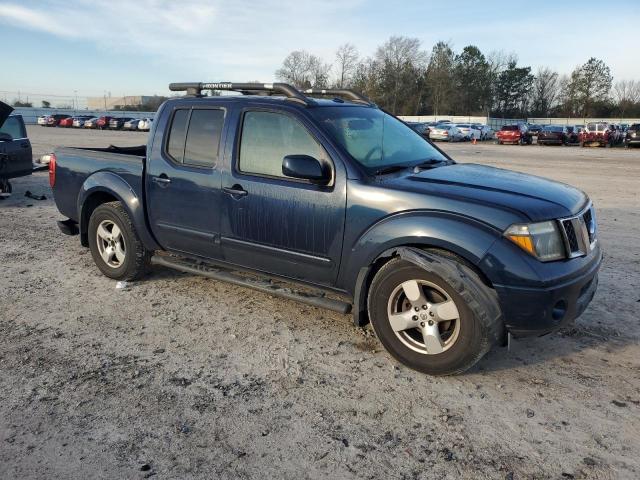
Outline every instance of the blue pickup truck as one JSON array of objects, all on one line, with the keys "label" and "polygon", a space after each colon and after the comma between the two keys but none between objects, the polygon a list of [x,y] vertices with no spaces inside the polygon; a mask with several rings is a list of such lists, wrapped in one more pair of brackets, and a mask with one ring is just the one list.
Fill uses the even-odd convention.
[{"label": "blue pickup truck", "polygon": [[0,198],[10,194],[12,190],[10,179],[29,175],[33,172],[32,147],[27,135],[24,121],[21,115],[13,114],[13,108],[5,103],[0,102]]},{"label": "blue pickup truck", "polygon": [[[111,279],[139,279],[152,264],[222,280],[352,315],[357,326],[371,323],[379,340],[394,358],[414,369],[436,375],[460,373],[472,366],[494,345],[504,343],[507,336],[543,335],[572,321],[584,311],[595,293],[602,255],[597,237],[595,210],[586,194],[570,186],[537,177],[475,164],[459,164],[418,133],[359,94],[349,90],[299,90],[287,84],[189,83],[170,85],[171,90],[187,92],[164,103],[158,112],[145,147],[59,148],[50,164],[50,181],[58,209],[67,219],[58,222],[63,233],[80,235],[81,244],[89,248],[99,269]],[[206,90],[241,92],[237,95],[204,96]]]}]

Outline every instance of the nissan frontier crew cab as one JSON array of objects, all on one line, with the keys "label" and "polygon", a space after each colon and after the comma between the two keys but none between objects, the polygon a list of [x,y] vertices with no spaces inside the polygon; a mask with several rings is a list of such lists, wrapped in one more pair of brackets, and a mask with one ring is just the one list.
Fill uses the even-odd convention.
[{"label": "nissan frontier crew cab", "polygon": [[[59,148],[50,164],[50,181],[57,206],[66,219],[58,223],[63,233],[79,234],[82,245],[89,247],[99,269],[111,279],[139,279],[152,264],[229,282],[344,313],[352,312],[356,326],[370,322],[378,338],[391,355],[409,367],[430,374],[455,374],[472,367],[493,345],[503,343],[508,333],[515,336],[542,335],[571,322],[583,312],[595,294],[601,258],[594,208],[586,194],[571,186],[537,177],[475,164],[459,164],[400,120],[377,107],[365,97],[349,90],[299,90],[287,84],[190,83],[169,85],[172,91],[186,91],[186,96],[169,99],[159,109],[145,147]],[[204,90],[235,91],[242,95],[202,96]]]}]

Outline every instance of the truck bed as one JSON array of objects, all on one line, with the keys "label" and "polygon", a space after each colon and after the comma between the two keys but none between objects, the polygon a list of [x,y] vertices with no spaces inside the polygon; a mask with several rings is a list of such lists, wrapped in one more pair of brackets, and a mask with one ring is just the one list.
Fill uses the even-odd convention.
[{"label": "truck bed", "polygon": [[82,188],[87,189],[92,188],[92,182],[90,177],[99,174],[117,173],[120,178],[124,179],[136,195],[142,199],[143,190],[144,166],[147,146],[123,147],[111,146],[104,148],[67,147],[61,147],[55,150],[56,162],[56,181],[53,190],[54,197],[60,212],[72,219],[79,222],[77,204]]}]

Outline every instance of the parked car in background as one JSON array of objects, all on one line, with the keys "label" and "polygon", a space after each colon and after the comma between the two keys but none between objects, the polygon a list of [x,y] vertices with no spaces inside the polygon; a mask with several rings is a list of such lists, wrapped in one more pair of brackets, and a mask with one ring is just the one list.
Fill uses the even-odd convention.
[{"label": "parked car in background", "polygon": [[58,126],[61,120],[68,118],[70,118],[70,115],[62,114],[54,114],[47,117],[47,121],[46,126],[50,127],[54,127]]},{"label": "parked car in background", "polygon": [[454,124],[459,129],[463,136],[463,140],[472,140],[475,138],[476,140],[480,139],[480,131],[472,127],[472,125],[467,123],[462,124]]},{"label": "parked car in background", "polygon": [[569,145],[573,145],[578,143],[579,141],[580,126],[571,125],[566,127],[567,131],[567,135],[566,144]]},{"label": "parked car in background", "polygon": [[504,125],[495,135],[497,144],[503,144],[508,143],[524,145],[532,143],[532,138],[529,136],[527,127],[523,124],[514,124],[510,125]]},{"label": "parked car in background", "polygon": [[97,129],[98,127],[97,122],[98,124],[99,118],[97,117],[93,117],[85,121],[83,126],[84,128],[93,129]]},{"label": "parked car in background", "polygon": [[37,125],[44,126],[46,126],[48,116],[45,115],[37,117]]},{"label": "parked car in background", "polygon": [[10,194],[12,189],[9,180],[13,178],[25,176],[31,174],[33,170],[32,149],[30,142],[28,138],[23,118],[21,115],[12,115],[13,108],[6,104],[0,101],[0,194]]},{"label": "parked car in background", "polygon": [[632,146],[636,146],[640,145],[640,124],[636,123],[629,126],[626,131],[624,142],[625,147],[628,148]]},{"label": "parked car in background", "polygon": [[124,124],[133,119],[130,117],[112,117],[109,122],[109,129],[116,130],[123,128]]},{"label": "parked car in background", "polygon": [[604,122],[589,122],[579,136],[579,142],[581,147],[597,144],[599,146],[611,147],[613,145],[614,139],[612,126],[608,123]]},{"label": "parked car in background", "polygon": [[485,140],[489,140],[494,138],[495,134],[495,132],[493,128],[487,125],[481,124],[475,124],[480,130],[481,133],[480,140],[484,141]]},{"label": "parked car in background", "polygon": [[464,140],[464,136],[460,130],[460,129],[453,125],[445,124],[441,124],[430,128],[430,139],[433,141],[444,141],[453,142],[460,141]]},{"label": "parked car in background", "polygon": [[57,126],[63,128],[70,128],[72,127],[74,118],[72,117],[66,117],[68,118],[64,118],[59,121]]},{"label": "parked car in background", "polygon": [[148,118],[143,118],[138,124],[138,130],[143,131],[149,131],[151,127],[153,120],[154,119]]},{"label": "parked car in background", "polygon": [[567,143],[568,136],[568,132],[567,127],[560,125],[546,125],[542,127],[537,136],[537,143],[540,145],[549,145],[553,144],[558,145],[563,145]]},{"label": "parked car in background", "polygon": [[73,120],[72,127],[76,128],[80,128],[84,127],[85,122],[93,117],[89,116],[75,116]]},{"label": "parked car in background", "polygon": [[407,126],[408,125],[414,130],[418,133],[426,138],[429,138],[429,126],[427,123],[423,122],[407,122]]},{"label": "parked car in background", "polygon": [[111,116],[102,116],[100,117],[99,117],[96,123],[96,127],[99,129],[105,129],[109,128],[110,121],[114,118]]},{"label": "parked car in background", "polygon": [[140,121],[141,120],[137,118],[133,118],[123,123],[122,130],[134,131],[138,129],[138,125]]},{"label": "parked car in background", "polygon": [[543,125],[535,124],[531,124],[527,125],[527,127],[528,132],[529,136],[538,136],[542,129],[543,129]]}]

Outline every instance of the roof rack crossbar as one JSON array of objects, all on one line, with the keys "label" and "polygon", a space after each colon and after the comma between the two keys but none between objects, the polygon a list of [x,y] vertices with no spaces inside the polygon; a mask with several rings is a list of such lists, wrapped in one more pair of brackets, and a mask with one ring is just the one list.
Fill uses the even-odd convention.
[{"label": "roof rack crossbar", "polygon": [[343,96],[356,103],[361,103],[369,105],[373,105],[373,102],[365,96],[358,93],[350,89],[315,89],[311,88],[303,91],[304,94],[313,95],[339,96]]},{"label": "roof rack crossbar", "polygon": [[233,91],[244,93],[242,94],[257,92],[267,92],[271,94],[283,94],[287,99],[307,105],[313,105],[315,102],[301,93],[297,88],[285,83],[237,83],[225,82],[213,83],[191,82],[186,82],[182,83],[172,83],[168,86],[170,91],[186,91],[188,95],[200,96],[203,89],[204,90]]}]

